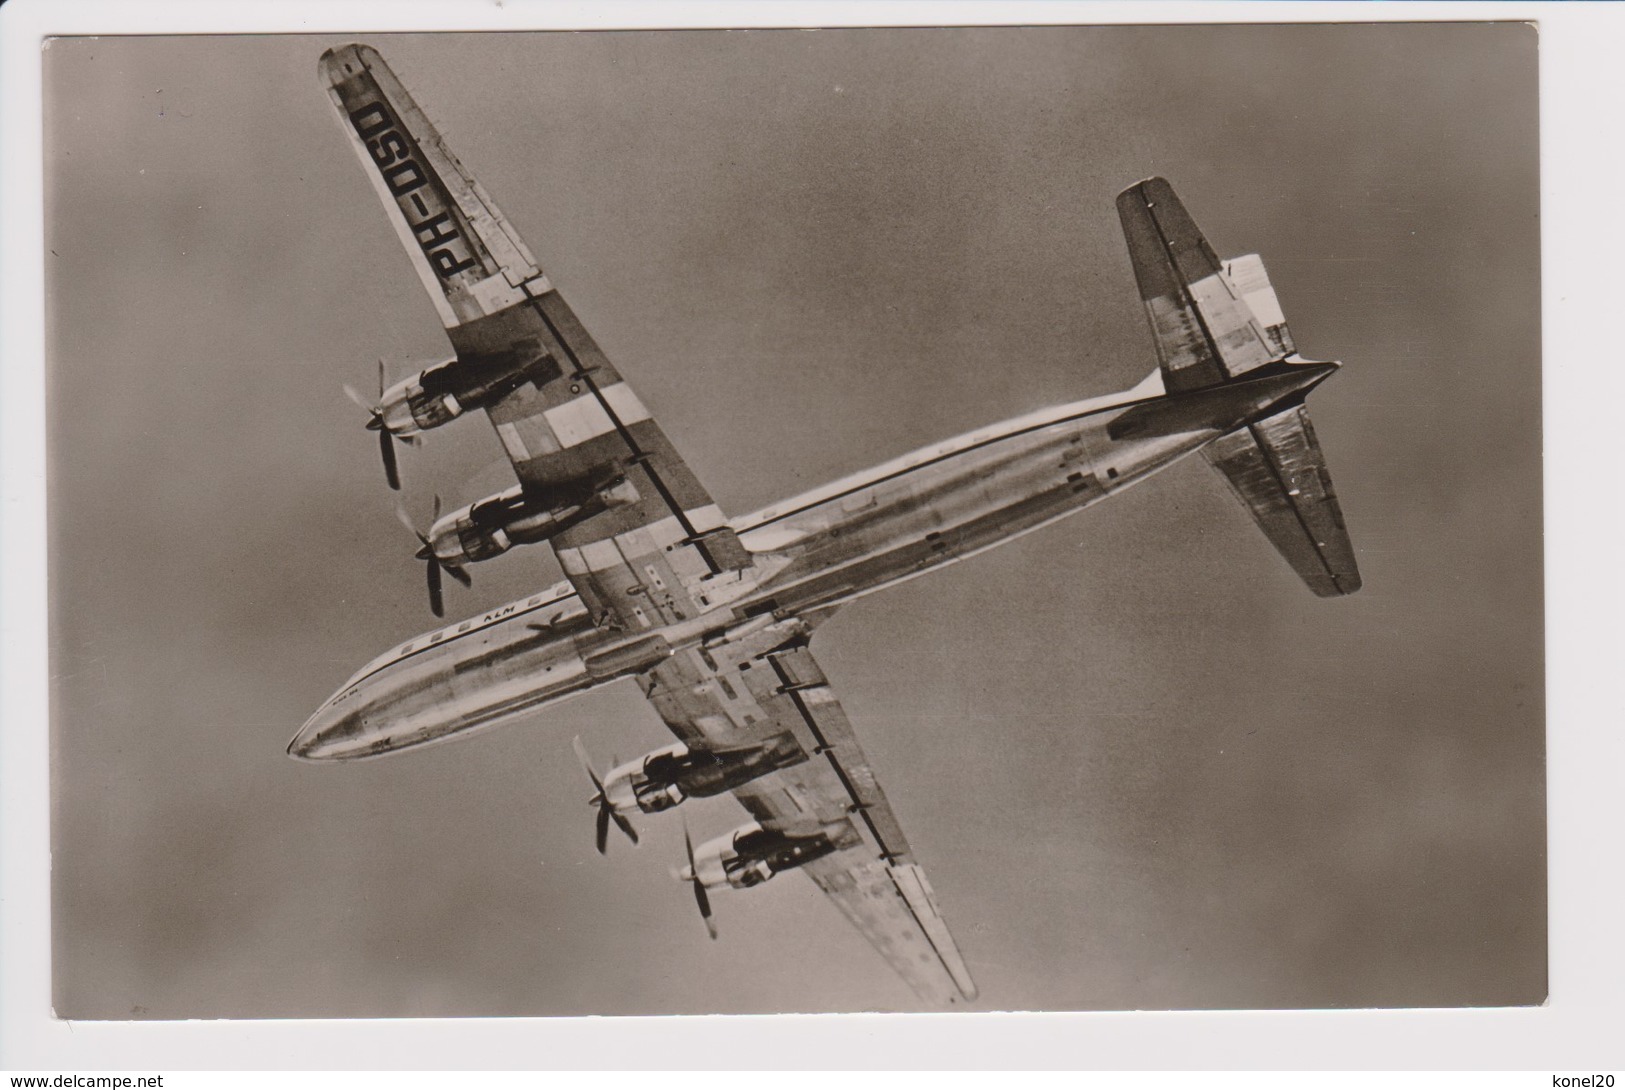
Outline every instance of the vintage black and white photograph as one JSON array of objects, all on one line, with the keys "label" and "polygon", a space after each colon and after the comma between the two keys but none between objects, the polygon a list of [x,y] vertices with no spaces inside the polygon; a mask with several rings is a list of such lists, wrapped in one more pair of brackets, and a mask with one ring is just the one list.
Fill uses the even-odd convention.
[{"label": "vintage black and white photograph", "polygon": [[57,1018],[96,1021],[709,1014],[1529,1007],[1548,997],[1538,35],[1514,22],[54,37],[43,53],[51,792],[51,999]]}]

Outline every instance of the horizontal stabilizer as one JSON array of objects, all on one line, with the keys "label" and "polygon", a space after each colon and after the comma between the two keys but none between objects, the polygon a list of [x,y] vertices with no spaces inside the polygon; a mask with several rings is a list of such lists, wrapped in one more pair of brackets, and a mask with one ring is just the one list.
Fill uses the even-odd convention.
[{"label": "horizontal stabilizer", "polygon": [[[1261,261],[1254,255],[1222,264],[1166,180],[1154,177],[1122,191],[1117,198],[1118,211],[1168,392],[1175,393],[1209,387],[1291,354],[1290,341]],[[1261,321],[1249,304],[1256,301],[1270,311]],[[1276,338],[1268,334],[1272,322],[1280,328]]]},{"label": "horizontal stabilizer", "polygon": [[1326,598],[1354,593],[1362,585],[1353,550],[1323,455],[1305,408],[1300,404],[1219,438],[1203,449],[1204,456],[1219,470],[1270,541],[1315,594]]}]

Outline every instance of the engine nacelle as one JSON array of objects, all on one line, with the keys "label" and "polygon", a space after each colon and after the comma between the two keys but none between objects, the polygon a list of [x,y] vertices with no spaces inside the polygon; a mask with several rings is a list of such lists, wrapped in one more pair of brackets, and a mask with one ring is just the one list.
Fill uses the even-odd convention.
[{"label": "engine nacelle", "polygon": [[761,884],[778,873],[798,867],[835,851],[838,846],[825,831],[799,836],[763,828],[753,822],[717,838],[706,842],[694,850],[692,868],[684,867],[679,876],[685,880],[697,880],[707,888],[728,887],[742,889]]},{"label": "engine nacelle", "polygon": [[460,567],[497,556],[516,545],[545,541],[583,519],[611,508],[637,502],[639,495],[635,487],[623,476],[599,488],[581,493],[565,501],[527,495],[520,484],[440,517],[429,531],[429,540],[436,557],[447,566]]},{"label": "engine nacelle", "polygon": [[672,808],[688,798],[717,796],[770,772],[807,760],[807,754],[788,731],[758,746],[723,751],[693,750],[679,742],[612,769],[603,781],[605,794],[615,809],[623,813],[654,813]]},{"label": "engine nacelle", "polygon": [[528,381],[543,383],[557,377],[561,370],[552,356],[544,353],[538,358],[526,360],[517,359],[507,354],[483,359],[448,359],[394,385],[384,392],[377,408],[383,427],[398,436],[406,437],[447,423],[471,409],[487,407]]},{"label": "engine nacelle", "polygon": [[451,359],[419,372],[384,391],[377,409],[383,428],[398,436],[407,437],[441,425],[461,415],[467,407],[443,378],[456,364],[457,360]]}]

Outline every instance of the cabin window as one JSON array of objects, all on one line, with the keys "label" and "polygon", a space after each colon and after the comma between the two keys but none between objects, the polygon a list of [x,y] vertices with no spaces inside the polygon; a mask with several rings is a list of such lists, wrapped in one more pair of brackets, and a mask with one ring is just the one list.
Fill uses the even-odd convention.
[{"label": "cabin window", "polygon": [[540,604],[541,600],[540,596],[531,598],[527,604],[528,608],[533,608]]},{"label": "cabin window", "polygon": [[413,644],[409,643],[401,648],[398,654],[403,656],[411,652],[413,648]]},{"label": "cabin window", "polygon": [[472,625],[472,621],[465,621],[457,630],[460,634],[468,631]]},{"label": "cabin window", "polygon": [[445,633],[436,633],[431,636],[429,642],[431,645],[439,642],[443,637]]}]

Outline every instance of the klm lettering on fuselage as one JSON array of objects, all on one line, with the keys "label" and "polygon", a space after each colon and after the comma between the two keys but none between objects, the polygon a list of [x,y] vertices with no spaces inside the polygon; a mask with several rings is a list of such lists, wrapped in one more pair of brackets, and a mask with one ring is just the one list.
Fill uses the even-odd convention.
[{"label": "klm lettering on fuselage", "polygon": [[431,182],[429,173],[418,162],[411,140],[384,102],[372,101],[349,111],[349,120],[377,166],[389,191],[397,203],[426,259],[442,281],[475,266],[476,259],[453,214],[447,200]]},{"label": "klm lettering on fuselage", "polygon": [[483,616],[480,622],[482,626],[511,615],[517,611],[521,603],[515,602],[494,611],[488,613]]}]

